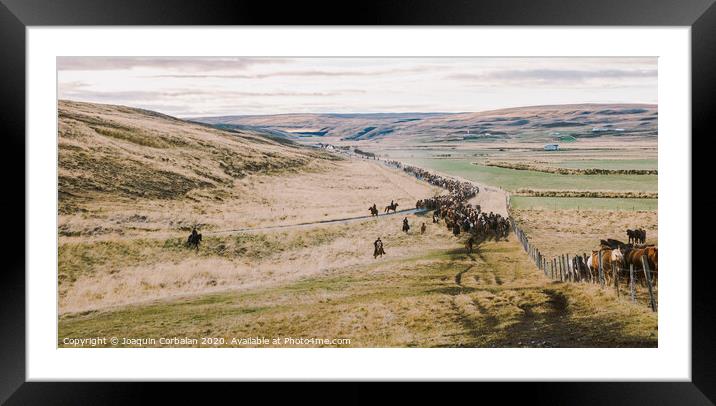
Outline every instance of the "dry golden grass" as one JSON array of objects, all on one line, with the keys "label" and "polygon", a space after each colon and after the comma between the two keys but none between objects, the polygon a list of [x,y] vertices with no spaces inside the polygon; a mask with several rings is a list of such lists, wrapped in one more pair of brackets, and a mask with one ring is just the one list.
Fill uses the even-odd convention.
[{"label": "dry golden grass", "polygon": [[[484,244],[478,253],[467,255],[460,249],[446,249],[458,244],[435,226],[430,228],[435,234],[425,237],[403,235],[403,241],[386,235],[388,256],[382,259],[363,261],[318,273],[250,289],[235,289],[193,296],[168,298],[141,304],[82,313],[67,314],[61,317],[59,326],[60,344],[63,337],[109,336],[154,337],[220,337],[225,339],[224,346],[244,346],[231,344],[231,338],[258,337],[349,338],[351,347],[651,347],[657,346],[657,316],[644,306],[617,299],[611,293],[592,286],[553,282],[544,277],[527,259],[515,241]],[[421,247],[418,251],[408,251],[409,247]],[[282,343],[277,346],[295,346]]]},{"label": "dry golden grass", "polygon": [[320,151],[308,149],[251,131],[227,132],[148,111],[118,106],[60,101],[58,114],[59,184],[59,206],[61,214],[83,213],[96,201],[133,203],[138,200],[149,199],[171,202],[176,199],[188,199],[199,203],[201,194],[207,199],[220,199],[233,185],[235,180],[253,174],[276,174],[321,167],[323,163],[336,159]]},{"label": "dry golden grass", "polygon": [[647,244],[658,244],[658,216],[656,211],[616,211],[594,210],[523,210],[514,209],[513,216],[533,244],[547,257],[564,254],[581,254],[590,252],[599,248],[600,239],[612,238],[620,241],[627,242],[626,229],[644,228],[647,234]]},{"label": "dry golden grass", "polygon": [[379,236],[383,238],[388,258],[395,259],[420,253],[431,240],[437,240],[433,247],[446,249],[455,243],[448,238],[449,231],[441,227],[429,227],[425,236],[416,232],[420,221],[430,222],[425,216],[409,215],[409,220],[415,229],[407,235],[400,231],[402,216],[387,216],[360,222],[283,230],[260,233],[242,233],[205,237],[199,252],[184,248],[184,236],[164,240],[154,239],[121,239],[79,243],[74,242],[61,245],[59,259],[60,285],[60,314],[94,310],[180,295],[190,295],[228,289],[243,290],[274,285],[299,278],[329,273],[344,267],[373,263],[372,243]]},{"label": "dry golden grass", "polygon": [[149,235],[165,238],[180,232],[183,236],[194,225],[199,225],[202,232],[296,224],[369,215],[368,207],[375,203],[381,211],[392,199],[400,203],[399,210],[414,208],[416,200],[435,195],[440,190],[401,173],[364,160],[353,160],[323,163],[321,169],[307,170],[300,173],[275,176],[257,174],[236,180],[231,188],[227,188],[221,199],[211,199],[207,192],[197,191],[189,193],[186,199],[179,200],[143,199],[135,201],[107,202],[101,198],[84,204],[85,211],[71,214],[61,214],[59,220],[60,235],[69,241],[90,239],[94,240],[145,237]]}]

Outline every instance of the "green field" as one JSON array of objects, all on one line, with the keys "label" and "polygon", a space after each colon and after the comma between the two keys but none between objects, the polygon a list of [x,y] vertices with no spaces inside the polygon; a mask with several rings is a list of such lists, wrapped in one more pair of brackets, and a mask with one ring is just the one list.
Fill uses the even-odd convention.
[{"label": "green field", "polygon": [[657,210],[658,203],[658,199],[618,198],[583,198],[559,197],[511,196],[511,201],[512,207],[518,209],[551,209],[555,210],[570,209],[589,209],[612,210],[624,210],[628,211],[637,210]]},{"label": "green field", "polygon": [[414,159],[405,159],[406,163],[438,171],[450,175],[460,176],[466,179],[494,186],[498,186],[510,191],[514,191],[521,188],[534,189],[566,190],[609,191],[644,191],[653,192],[657,191],[657,175],[561,175],[534,171],[520,170],[474,165],[467,159],[444,159],[416,158]]},{"label": "green field", "polygon": [[636,169],[645,170],[658,169],[657,159],[582,159],[578,160],[566,160],[554,163],[553,166],[572,169],[590,169],[594,168],[603,169],[621,170],[628,169]]}]

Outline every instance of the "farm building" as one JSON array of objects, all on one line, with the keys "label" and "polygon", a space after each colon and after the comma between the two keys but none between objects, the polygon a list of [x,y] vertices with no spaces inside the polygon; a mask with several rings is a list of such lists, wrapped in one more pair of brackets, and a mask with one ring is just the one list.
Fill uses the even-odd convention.
[{"label": "farm building", "polygon": [[547,144],[544,146],[544,150],[547,151],[556,151],[559,149],[559,145],[557,144]]}]

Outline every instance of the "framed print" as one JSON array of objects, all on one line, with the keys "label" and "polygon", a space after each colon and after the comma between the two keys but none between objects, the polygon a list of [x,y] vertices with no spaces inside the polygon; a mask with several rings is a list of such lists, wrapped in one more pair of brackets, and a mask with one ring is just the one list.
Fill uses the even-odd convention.
[{"label": "framed print", "polygon": [[[366,6],[328,26],[303,12],[290,5],[268,21],[260,4],[144,4],[74,2],[56,3],[3,1],[3,126],[13,153],[4,164],[14,190],[8,213],[25,213],[23,238],[12,232],[11,262],[3,288],[2,399],[9,403],[122,403],[143,393],[139,385],[78,382],[139,381],[509,381],[485,388],[504,392],[505,385],[539,385],[540,403],[667,403],[710,404],[713,393],[710,273],[691,265],[708,250],[692,250],[692,210],[692,134],[705,133],[711,102],[715,9],[711,2],[644,4],[636,1],[588,6],[554,2],[501,5],[416,2],[406,11],[392,3]],[[356,401],[368,392],[355,386],[348,390]],[[25,167],[23,182],[12,174]],[[192,390],[178,386],[179,397]]]}]

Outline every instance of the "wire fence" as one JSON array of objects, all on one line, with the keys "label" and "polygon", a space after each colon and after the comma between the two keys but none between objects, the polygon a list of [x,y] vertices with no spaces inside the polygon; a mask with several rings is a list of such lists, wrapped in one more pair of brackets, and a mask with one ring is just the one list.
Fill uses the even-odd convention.
[{"label": "wire fence", "polygon": [[[657,312],[656,288],[657,272],[650,270],[649,261],[646,255],[642,255],[636,268],[632,262],[628,268],[622,268],[623,261],[606,261],[602,254],[604,250],[597,251],[595,261],[585,253],[581,254],[562,254],[550,257],[544,255],[538,247],[530,241],[527,235],[519,226],[512,215],[512,210],[508,195],[506,203],[508,209],[511,226],[524,250],[537,267],[549,278],[563,282],[599,284],[602,289],[614,289],[617,299],[622,295],[621,289],[623,285],[628,291],[628,296],[632,303],[637,303],[640,272],[644,275],[643,281],[648,294],[646,302],[653,312]],[[592,265],[596,262],[596,267],[588,265],[591,259]]]}]

